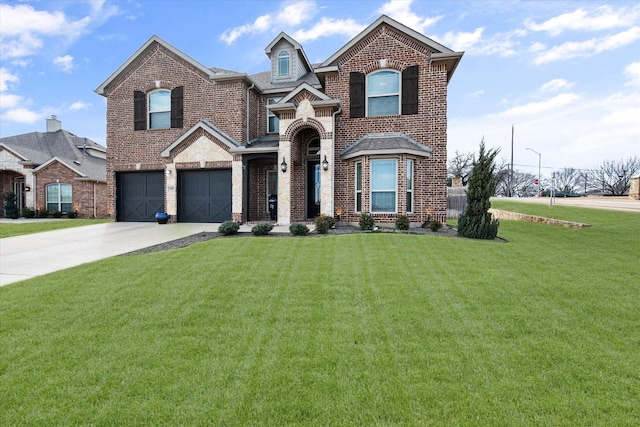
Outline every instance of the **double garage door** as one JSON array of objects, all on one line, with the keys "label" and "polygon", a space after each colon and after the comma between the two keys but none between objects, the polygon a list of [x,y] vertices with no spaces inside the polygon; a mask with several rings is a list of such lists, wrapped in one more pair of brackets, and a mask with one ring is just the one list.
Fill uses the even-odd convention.
[{"label": "double garage door", "polygon": [[[231,169],[217,169],[215,170],[196,170],[178,171],[178,178],[177,199],[178,205],[178,222],[223,222],[231,219]],[[155,212],[164,211],[164,177],[163,172],[130,172],[117,174],[117,221],[155,221]]]}]

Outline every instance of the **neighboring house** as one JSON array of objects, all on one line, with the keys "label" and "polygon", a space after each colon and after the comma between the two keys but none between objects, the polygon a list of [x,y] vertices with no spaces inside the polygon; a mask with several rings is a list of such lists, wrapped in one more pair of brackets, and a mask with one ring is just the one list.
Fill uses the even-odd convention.
[{"label": "neighboring house", "polygon": [[37,210],[44,208],[51,212],[58,211],[65,213],[76,210],[79,217],[107,217],[106,148],[89,139],[75,135],[63,129],[55,115],[46,120],[46,132],[36,132],[0,138],[0,194],[16,192],[19,210],[25,207]]},{"label": "neighboring house", "polygon": [[277,222],[283,224],[312,219],[322,213],[338,217],[342,221],[357,222],[361,213],[371,213],[377,222],[392,222],[400,215],[408,215],[415,226],[430,218],[445,221],[446,207],[447,86],[463,54],[452,50],[383,15],[321,64],[311,64],[300,44],[282,32],[264,49],[272,64],[269,71],[253,75],[204,66],[154,35],[95,90],[107,98],[107,174],[109,211],[118,221],[152,221],[157,211],[165,211],[184,222],[261,221],[270,219],[269,198],[277,197]]}]

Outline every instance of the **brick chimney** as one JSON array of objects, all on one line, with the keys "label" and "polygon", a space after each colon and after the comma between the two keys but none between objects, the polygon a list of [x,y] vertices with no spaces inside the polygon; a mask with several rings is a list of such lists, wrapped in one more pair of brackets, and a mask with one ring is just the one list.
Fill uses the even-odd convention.
[{"label": "brick chimney", "polygon": [[61,125],[61,121],[57,120],[57,117],[53,114],[50,119],[46,119],[46,131],[49,132],[55,132],[62,129]]}]

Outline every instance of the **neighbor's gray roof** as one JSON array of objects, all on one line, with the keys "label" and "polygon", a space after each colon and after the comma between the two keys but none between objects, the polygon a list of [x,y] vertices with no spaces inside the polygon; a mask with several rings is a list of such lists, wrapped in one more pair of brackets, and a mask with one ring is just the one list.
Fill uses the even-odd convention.
[{"label": "neighbor's gray roof", "polygon": [[81,173],[83,178],[101,181],[106,181],[106,160],[92,155],[85,148],[106,152],[106,148],[87,138],[80,137],[62,129],[54,132],[34,132],[1,138],[0,145],[22,158],[23,163],[29,163],[38,166],[46,163],[54,158],[64,162],[68,166]]},{"label": "neighbor's gray roof", "polygon": [[424,157],[428,157],[433,152],[431,148],[417,142],[407,135],[402,133],[372,133],[364,136],[340,152],[341,159],[348,159],[360,156],[367,155],[394,154],[411,154]]}]

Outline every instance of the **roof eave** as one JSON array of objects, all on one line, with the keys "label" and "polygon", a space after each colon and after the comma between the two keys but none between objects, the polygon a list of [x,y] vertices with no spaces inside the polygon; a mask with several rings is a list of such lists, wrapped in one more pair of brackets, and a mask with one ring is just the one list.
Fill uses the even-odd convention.
[{"label": "roof eave", "polygon": [[421,157],[430,157],[431,153],[426,151],[413,149],[401,148],[395,148],[391,149],[379,149],[357,150],[353,152],[339,155],[342,160],[346,160],[358,157],[366,156],[387,155],[393,155],[406,154],[413,155]]}]

